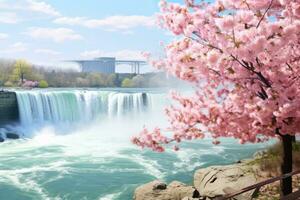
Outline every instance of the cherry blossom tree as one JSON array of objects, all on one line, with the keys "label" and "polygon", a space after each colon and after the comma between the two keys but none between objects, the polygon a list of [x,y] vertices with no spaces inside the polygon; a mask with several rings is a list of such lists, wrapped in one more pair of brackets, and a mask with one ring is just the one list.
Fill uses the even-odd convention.
[{"label": "cherry blossom tree", "polygon": [[[280,138],[283,144],[283,150],[284,154],[281,168],[283,174],[292,172],[292,140],[300,131],[300,4],[300,0],[216,0],[210,3],[204,1],[198,2],[191,0],[186,0],[184,4],[172,3],[162,0],[160,4],[161,10],[159,17],[159,24],[177,36],[176,40],[165,46],[165,59],[155,60],[150,56],[151,64],[193,84],[196,92],[191,96],[181,95],[174,91],[172,95],[177,103],[167,108],[166,113],[171,123],[167,130],[173,134],[165,135],[161,129],[157,128],[151,131],[145,128],[139,136],[132,138],[132,142],[142,147],[147,147],[160,152],[164,151],[165,145],[173,142],[178,143],[183,140],[201,139],[207,134],[211,134],[214,144],[220,143],[218,137],[232,137],[238,139],[242,145],[246,142],[257,143],[266,141],[271,138]],[[282,181],[282,194],[286,195],[292,192],[291,178],[287,178]],[[178,150],[177,144],[173,149]]]}]

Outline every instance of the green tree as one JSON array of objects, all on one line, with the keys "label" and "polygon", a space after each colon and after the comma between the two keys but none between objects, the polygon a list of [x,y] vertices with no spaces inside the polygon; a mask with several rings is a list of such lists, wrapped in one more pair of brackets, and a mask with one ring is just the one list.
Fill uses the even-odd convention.
[{"label": "green tree", "polygon": [[87,79],[89,80],[91,88],[92,87],[97,87],[104,86],[105,84],[105,77],[100,73],[90,73],[89,75],[88,73]]},{"label": "green tree", "polygon": [[131,79],[127,78],[125,78],[122,82],[122,87],[128,88],[129,87],[133,87],[134,85],[133,86],[133,81]]},{"label": "green tree", "polygon": [[142,75],[138,75],[132,78],[133,86],[136,87],[144,87],[146,84],[146,80]]},{"label": "green tree", "polygon": [[48,81],[42,80],[40,81],[38,86],[40,87],[38,88],[48,88],[48,83],[46,82]]},{"label": "green tree", "polygon": [[0,86],[5,86],[5,84],[9,79],[10,75],[12,72],[14,64],[14,62],[15,61],[11,60],[0,59]]},{"label": "green tree", "polygon": [[116,74],[109,74],[107,77],[106,86],[111,87],[113,87],[117,85],[117,78]]},{"label": "green tree", "polygon": [[22,82],[20,83],[24,83],[25,78],[26,79],[30,80],[34,80],[34,76],[32,70],[32,66],[26,60],[20,59],[16,61],[11,75],[9,80],[13,83],[16,84],[20,81]]}]

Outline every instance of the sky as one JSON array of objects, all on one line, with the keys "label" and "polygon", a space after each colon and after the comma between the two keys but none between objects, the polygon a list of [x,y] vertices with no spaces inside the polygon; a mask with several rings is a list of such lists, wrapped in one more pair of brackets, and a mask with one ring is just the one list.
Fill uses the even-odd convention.
[{"label": "sky", "polygon": [[12,59],[23,58],[34,64],[55,67],[59,67],[66,68],[72,65],[62,61],[78,59],[90,59],[102,56],[112,56],[122,59],[143,59],[140,52],[150,52],[158,56],[162,51],[159,42],[170,40],[170,36],[165,30],[161,30],[155,23],[155,14],[159,12],[158,4],[159,0],[0,0],[0,57]]}]

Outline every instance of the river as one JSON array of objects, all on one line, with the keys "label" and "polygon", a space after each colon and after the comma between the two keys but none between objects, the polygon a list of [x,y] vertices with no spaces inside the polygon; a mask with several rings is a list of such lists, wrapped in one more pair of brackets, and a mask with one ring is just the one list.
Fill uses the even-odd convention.
[{"label": "river", "polygon": [[262,149],[265,145],[238,144],[234,139],[223,139],[221,144],[217,146],[212,145],[209,138],[202,140],[182,144],[179,152],[168,150],[163,153],[157,153],[147,150],[142,150],[130,143],[130,138],[141,130],[144,126],[153,127],[157,125],[164,127],[168,126],[162,108],[169,103],[166,92],[161,90],[125,89],[49,89],[45,90],[16,90],[20,114],[20,124],[6,128],[14,130],[23,135],[21,140],[8,140],[0,144],[0,199],[11,200],[126,200],[132,199],[134,189],[140,185],[156,179],[160,179],[167,182],[178,180],[192,185],[193,173],[196,169],[212,165],[225,165],[249,157],[257,150]]}]

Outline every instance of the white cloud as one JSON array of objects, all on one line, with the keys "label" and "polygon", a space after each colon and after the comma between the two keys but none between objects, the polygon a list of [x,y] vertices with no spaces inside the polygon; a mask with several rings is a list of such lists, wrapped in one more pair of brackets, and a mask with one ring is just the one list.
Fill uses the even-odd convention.
[{"label": "white cloud", "polygon": [[57,24],[73,25],[84,25],[86,20],[88,19],[84,17],[62,17],[55,19],[53,22]]},{"label": "white cloud", "polygon": [[29,0],[25,1],[27,2],[27,9],[31,11],[36,12],[42,13],[47,15],[56,16],[60,16],[60,13],[51,6],[51,5],[41,1],[33,0]]},{"label": "white cloud", "polygon": [[37,49],[33,52],[40,54],[42,54],[52,56],[56,56],[61,54],[62,53],[54,50],[48,49]]},{"label": "white cloud", "polygon": [[15,43],[11,45],[7,48],[4,50],[0,50],[0,53],[8,54],[12,53],[16,53],[23,52],[27,50],[27,44],[20,42],[16,42],[18,43]]},{"label": "white cloud", "polygon": [[55,42],[63,42],[69,40],[80,40],[84,38],[79,34],[78,34],[71,29],[65,28],[48,28],[32,27],[24,34],[26,34],[33,38],[38,39],[50,39],[54,41]]},{"label": "white cloud", "polygon": [[0,33],[0,40],[3,40],[8,38],[8,34],[2,33]]},{"label": "white cloud", "polygon": [[16,13],[12,12],[1,12],[0,10],[0,23],[13,24],[14,24],[19,22],[19,18],[18,18]]},{"label": "white cloud", "polygon": [[85,51],[80,54],[81,57],[87,59],[92,59],[98,57],[116,57],[117,59],[132,60],[144,60],[146,59],[142,56],[142,52],[141,51],[129,50],[128,49],[112,52],[107,52],[96,49],[96,50]]},{"label": "white cloud", "polygon": [[41,15],[45,16],[44,15],[52,17],[56,17],[60,16],[60,13],[49,4],[46,3],[42,1],[34,0],[16,0],[12,1],[8,0],[0,0],[0,23],[8,23],[12,24],[20,22],[29,19],[40,17]]},{"label": "white cloud", "polygon": [[91,28],[102,28],[106,30],[113,31],[123,30],[127,30],[138,27],[142,26],[143,27],[151,27],[155,25],[155,21],[153,16],[146,16],[132,15],[130,16],[111,16],[106,18],[100,19],[91,19],[83,17],[61,17],[54,20],[53,22],[57,24],[72,25],[77,25],[86,27]]}]

